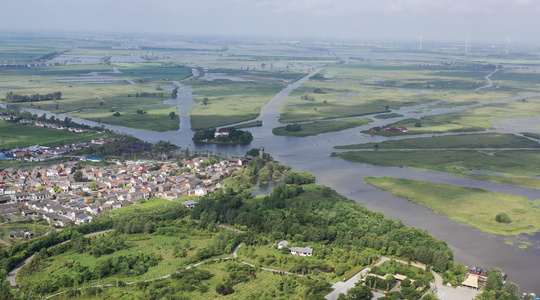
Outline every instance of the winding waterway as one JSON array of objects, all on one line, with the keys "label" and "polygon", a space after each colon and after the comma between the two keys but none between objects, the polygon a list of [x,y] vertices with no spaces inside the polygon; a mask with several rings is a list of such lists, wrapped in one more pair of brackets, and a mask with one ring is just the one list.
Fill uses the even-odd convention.
[{"label": "winding waterway", "polygon": [[[317,71],[293,83],[280,92],[261,110],[261,114],[257,119],[263,121],[263,126],[249,129],[256,138],[250,145],[234,145],[196,144],[191,141],[193,133],[190,129],[189,112],[194,105],[191,87],[177,82],[178,89],[177,98],[166,100],[166,104],[178,105],[180,120],[180,129],[176,131],[156,132],[98,123],[77,118],[71,118],[76,122],[93,126],[103,126],[114,131],[129,134],[150,142],[168,140],[184,149],[221,152],[229,156],[244,153],[253,147],[264,147],[275,159],[300,171],[309,171],[315,174],[319,183],[328,185],[347,197],[364,204],[370,209],[382,211],[386,216],[401,220],[407,225],[427,230],[436,237],[445,241],[454,251],[454,259],[470,266],[499,267],[509,274],[509,279],[519,284],[523,292],[535,292],[540,295],[540,234],[522,237],[533,244],[525,250],[506,244],[503,236],[484,233],[472,227],[450,219],[444,215],[437,214],[421,205],[416,204],[376,188],[363,182],[363,178],[369,176],[381,176],[398,177],[486,189],[498,192],[520,195],[533,199],[540,199],[540,190],[517,187],[455,176],[451,174],[406,168],[383,167],[349,162],[330,156],[334,146],[368,142],[380,142],[389,138],[378,136],[372,137],[359,132],[374,126],[379,126],[405,119],[458,111],[492,103],[514,101],[524,97],[503,98],[480,104],[447,108],[436,107],[436,103],[428,103],[406,107],[392,111],[404,116],[388,120],[376,119],[368,125],[338,132],[302,138],[279,136],[272,135],[272,128],[283,125],[278,122],[281,101]],[[10,106],[12,108],[28,111],[40,115],[44,113],[50,116],[49,112],[35,109]],[[63,119],[67,116],[63,114],[52,114],[57,118]],[[512,129],[505,128],[504,132],[512,132]]]}]

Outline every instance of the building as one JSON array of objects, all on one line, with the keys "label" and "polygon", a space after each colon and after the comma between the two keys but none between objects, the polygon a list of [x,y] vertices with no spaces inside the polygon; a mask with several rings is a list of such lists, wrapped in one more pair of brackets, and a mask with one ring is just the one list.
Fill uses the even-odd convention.
[{"label": "building", "polygon": [[294,255],[301,256],[305,257],[312,256],[313,252],[313,249],[308,246],[306,247],[291,247],[290,249],[290,253]]}]

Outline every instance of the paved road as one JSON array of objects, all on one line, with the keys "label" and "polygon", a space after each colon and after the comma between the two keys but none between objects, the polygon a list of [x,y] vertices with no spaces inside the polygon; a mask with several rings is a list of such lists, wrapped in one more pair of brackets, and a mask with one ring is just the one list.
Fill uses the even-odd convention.
[{"label": "paved road", "polygon": [[474,299],[479,292],[478,290],[472,288],[464,287],[449,287],[443,284],[443,280],[441,276],[435,272],[432,272],[435,278],[435,285],[434,289],[436,290],[436,295],[438,299],[451,300]]},{"label": "paved road", "polygon": [[[334,291],[333,291],[325,296],[325,299],[330,300],[334,300],[338,299],[340,293],[347,294],[348,291],[355,286],[358,281],[366,276],[372,269],[368,267],[363,269],[359,272],[351,277],[350,279],[345,282],[340,281],[333,285]],[[381,260],[373,266],[378,266],[387,261],[391,259],[387,257],[381,257]],[[381,294],[380,297],[385,296]]]}]

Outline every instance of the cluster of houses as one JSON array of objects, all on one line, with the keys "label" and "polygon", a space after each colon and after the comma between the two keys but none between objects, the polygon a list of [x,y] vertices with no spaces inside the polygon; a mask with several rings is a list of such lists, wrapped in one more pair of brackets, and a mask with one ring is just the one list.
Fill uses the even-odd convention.
[{"label": "cluster of houses", "polygon": [[[22,124],[34,124],[39,127],[55,129],[60,130],[67,130],[71,132],[79,133],[83,133],[89,131],[86,129],[71,126],[69,127],[50,122],[40,121],[36,121],[29,119],[20,119],[18,122]],[[6,114],[0,114],[0,120],[9,121],[13,120],[13,116]]]},{"label": "cluster of houses", "polygon": [[[384,130],[385,132],[396,133],[400,132],[403,133],[407,132],[410,130],[406,127],[404,126],[400,126],[398,127],[391,127]],[[371,133],[375,133],[381,131],[383,128],[379,126],[377,126],[369,129],[370,134]]]},{"label": "cluster of houses", "polygon": [[63,154],[80,150],[85,148],[89,148],[92,144],[101,145],[114,142],[114,138],[106,139],[102,138],[94,139],[89,143],[87,142],[80,142],[59,146],[54,149],[46,146],[36,145],[18,149],[13,149],[0,151],[0,160],[7,160],[22,159],[27,162],[32,162],[43,161],[60,158]]},{"label": "cluster of houses", "polygon": [[[37,166],[27,170],[7,169],[0,171],[0,214],[5,222],[16,222],[26,220],[47,220],[51,225],[62,227],[71,223],[80,224],[93,221],[93,216],[122,207],[134,204],[141,200],[154,196],[165,199],[171,200],[187,196],[202,196],[224,187],[222,180],[238,170],[247,158],[233,158],[212,164],[202,158],[197,158],[180,162],[156,163],[129,161],[124,165],[108,167],[88,167],[79,169],[76,162],[69,162],[47,167]],[[75,180],[76,171],[81,171],[84,180],[80,182]]]},{"label": "cluster of houses", "polygon": [[[87,132],[88,130],[80,128],[74,127],[68,127],[63,125],[59,125],[59,124],[41,121],[36,121],[35,124],[36,126],[41,127],[54,129],[61,130],[67,130],[71,132],[80,133]],[[33,122],[33,120],[27,120],[23,119],[18,122],[25,121],[27,122],[24,123],[29,123],[28,121]]]}]

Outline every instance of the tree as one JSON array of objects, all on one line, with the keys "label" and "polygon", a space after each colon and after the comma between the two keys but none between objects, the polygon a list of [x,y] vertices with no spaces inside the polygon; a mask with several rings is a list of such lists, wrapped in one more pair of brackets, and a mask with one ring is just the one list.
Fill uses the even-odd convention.
[{"label": "tree", "polygon": [[494,268],[489,271],[487,278],[486,287],[487,292],[488,291],[494,291],[499,290],[502,288],[503,284],[502,271],[498,268]]},{"label": "tree", "polygon": [[97,190],[98,188],[98,184],[94,182],[93,182],[89,184],[89,188],[92,190]]},{"label": "tree", "polygon": [[205,97],[204,99],[203,97],[203,103],[202,101],[203,105],[207,105],[209,101],[209,99]]},{"label": "tree", "polygon": [[348,299],[363,300],[368,300],[373,298],[373,294],[369,288],[369,287],[361,285],[358,285],[353,288],[349,290],[347,294],[348,298]]},{"label": "tree", "polygon": [[78,170],[74,173],[74,179],[76,182],[80,182],[83,181],[83,175],[82,171]]},{"label": "tree", "polygon": [[519,296],[520,289],[519,285],[513,282],[507,282],[504,287],[504,291],[508,293],[510,297],[509,299],[515,300],[519,300],[520,298],[520,294]]},{"label": "tree", "polygon": [[175,112],[170,112],[169,115],[170,118],[173,119],[175,118],[176,114]]}]

